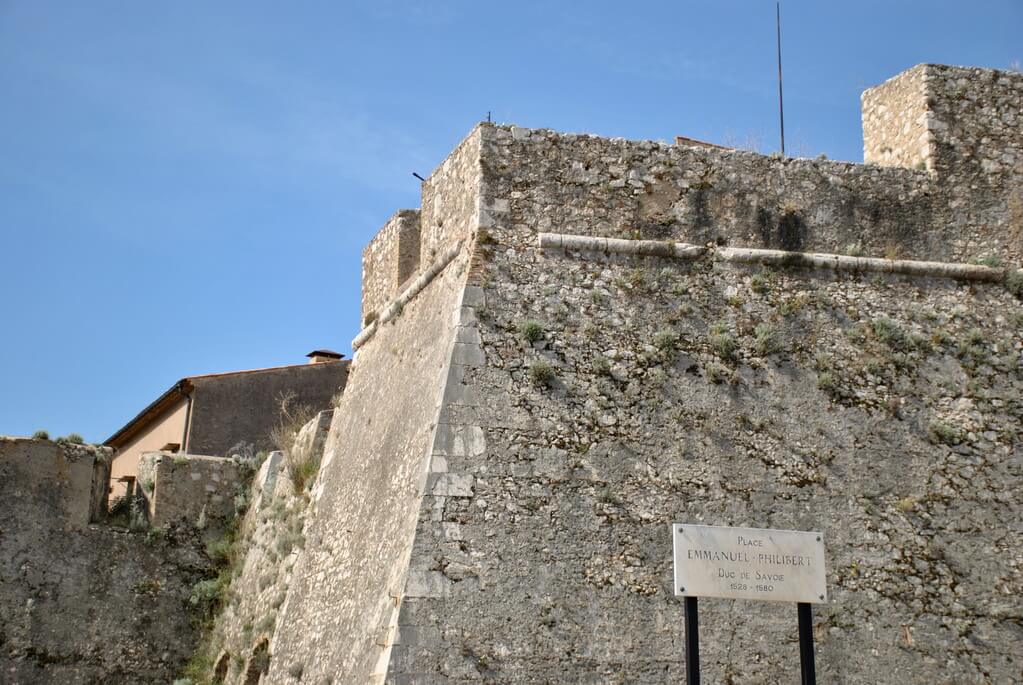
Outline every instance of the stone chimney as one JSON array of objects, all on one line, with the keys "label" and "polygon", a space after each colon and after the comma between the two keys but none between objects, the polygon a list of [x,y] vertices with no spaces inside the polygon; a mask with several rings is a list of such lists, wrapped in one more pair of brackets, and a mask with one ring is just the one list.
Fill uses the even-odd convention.
[{"label": "stone chimney", "polygon": [[309,359],[310,364],[333,362],[341,360],[344,355],[330,350],[322,349],[314,350],[306,355]]}]

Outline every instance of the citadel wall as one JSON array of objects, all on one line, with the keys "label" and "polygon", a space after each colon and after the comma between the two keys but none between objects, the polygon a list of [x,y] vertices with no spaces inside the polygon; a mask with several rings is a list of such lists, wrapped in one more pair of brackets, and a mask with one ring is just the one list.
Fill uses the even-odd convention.
[{"label": "citadel wall", "polygon": [[214,536],[225,528],[235,517],[237,508],[236,497],[244,494],[252,474],[252,466],[235,459],[163,452],[149,452],[139,458],[138,483],[147,502],[150,526],[158,528],[174,525],[197,526],[208,529]]},{"label": "citadel wall", "polygon": [[985,69],[930,65],[920,65],[863,94],[864,154],[865,162],[927,168],[933,172],[934,191],[947,207],[945,230],[959,248],[952,252],[961,258],[991,258],[1000,257],[1019,263],[1023,250],[1023,113],[1023,74]]},{"label": "citadel wall", "polygon": [[[719,260],[728,245],[949,261],[1019,262],[1008,184],[991,176],[984,212],[963,211],[967,190],[948,187],[965,149],[926,148],[925,169],[772,158],[750,153],[480,125],[423,185],[421,289],[382,308],[387,315],[358,335],[352,378],[332,425],[304,533],[310,543],[299,556],[270,647],[269,682],[676,682],[682,678],[682,608],[671,590],[669,523],[676,521],[824,530],[831,602],[817,610],[818,668],[827,679],[844,682],[1006,682],[1018,677],[1020,567],[1019,504],[1023,313],[1011,290],[1021,284],[794,269],[795,259],[767,268]],[[704,660],[708,682],[778,682],[796,661],[792,607],[707,602]],[[694,243],[709,250],[684,259],[538,247],[539,232]],[[894,137],[886,163],[914,165],[921,138],[914,112],[900,114],[906,141]],[[955,126],[975,131],[1013,115],[1013,76],[998,108],[979,107]],[[943,90],[970,73],[944,68],[910,74],[903,82],[904,107],[919,111],[922,74],[944,73]],[[883,127],[872,104],[864,114],[872,146]],[[437,260],[458,246],[454,262]]]},{"label": "citadel wall", "polygon": [[210,563],[202,551],[203,541],[188,531],[173,529],[149,536],[90,522],[90,493],[106,494],[106,470],[95,466],[109,459],[109,450],[40,440],[0,438],[0,675],[5,684],[171,682],[194,648],[197,635],[186,607],[192,585],[206,574]]},{"label": "citadel wall", "polygon": [[[364,255],[364,310],[380,314],[352,343],[358,353],[325,441],[321,471],[310,491],[295,484],[274,455],[263,465],[242,530],[247,544],[207,649],[215,677],[229,683],[679,682],[682,677],[682,604],[671,592],[671,522],[822,530],[826,538],[829,602],[814,609],[821,678],[844,683],[1010,682],[1019,679],[1023,576],[1019,491],[1023,456],[1023,283],[985,270],[986,281],[806,268],[805,259],[779,259],[772,268],[728,261],[728,248],[744,247],[1018,265],[1019,76],[926,65],[864,95],[865,147],[872,165],[766,157],[744,152],[479,125],[423,184],[422,211],[396,214]],[[76,486],[66,501],[53,497],[66,482],[82,483],[87,469],[49,443],[2,441],[0,457],[29,449],[32,468],[1,482],[2,571],[0,665],[14,682],[167,681],[196,640],[183,606],[195,581],[208,576],[209,560],[175,527],[140,550],[139,536],[88,526],[90,489]],[[701,605],[705,680],[773,683],[795,676],[795,620],[792,606],[708,601]],[[658,241],[657,257],[625,249],[541,248],[540,233]],[[187,488],[196,469],[162,456],[146,462],[160,496],[160,480]],[[186,522],[214,499],[196,489],[174,497]],[[321,416],[305,430],[299,450],[318,454],[324,421]],[[28,492],[45,511],[19,516]],[[96,611],[94,596],[124,598]]]},{"label": "citadel wall", "polygon": [[928,70],[926,65],[918,65],[893,77],[884,83],[864,91],[861,96],[861,104],[863,135],[863,157],[866,164],[924,170],[933,170],[931,130],[928,126],[927,80]]},{"label": "citadel wall", "polygon": [[[479,332],[486,361],[463,375],[480,406],[442,408],[478,436],[447,460],[448,467],[473,476],[463,498],[449,498],[441,511],[421,509],[408,581],[430,577],[428,592],[405,595],[388,676],[391,682],[565,681],[670,682],[681,679],[681,609],[670,593],[670,521],[822,529],[830,540],[829,577],[833,601],[818,612],[819,667],[829,678],[852,682],[1012,679],[1017,628],[1020,538],[1006,522],[1020,517],[1010,493],[1020,485],[1020,304],[1002,286],[961,286],[939,279],[907,280],[677,263],[651,258],[548,254],[535,248],[538,231],[843,252],[848,244],[878,254],[949,260],[992,245],[1004,262],[1017,256],[1004,211],[993,216],[1000,233],[956,235],[945,223],[958,207],[920,172],[805,161],[772,160],[734,153],[490,127],[483,132],[483,206],[502,208],[487,225],[488,246],[475,246],[482,266],[468,282],[483,288]],[[775,682],[795,660],[793,621],[783,607],[764,607],[737,626],[727,604],[713,607],[705,673],[710,681]],[[522,325],[532,320],[546,332],[534,344],[522,341]],[[539,367],[554,376],[541,384],[530,380]],[[725,184],[720,196],[705,200],[716,179]],[[778,639],[790,643],[793,653],[779,652]]]},{"label": "citadel wall", "polygon": [[[372,339],[361,347],[332,424],[319,477],[313,492],[304,533],[307,543],[297,562],[270,646],[269,682],[381,682],[402,596],[427,591],[405,577],[416,521],[422,507],[464,488],[464,478],[441,471],[431,476],[431,460],[440,406],[461,366],[452,361],[467,264],[467,250],[463,248],[412,300],[372,325]],[[477,128],[424,184],[421,224],[423,273],[433,273],[432,264],[445,253],[465,242],[478,221],[479,141],[482,129]]]},{"label": "citadel wall", "polygon": [[366,326],[397,293],[402,285],[418,270],[420,263],[420,210],[399,210],[385,224],[363,251],[362,262],[362,305],[360,322]]},{"label": "citadel wall", "polygon": [[[447,455],[447,467],[472,478],[461,496],[420,511],[408,578],[431,577],[429,592],[404,596],[388,682],[680,682],[683,678],[682,605],[672,594],[670,522],[823,530],[827,541],[830,603],[816,608],[817,669],[824,680],[851,683],[1008,682],[1018,676],[1020,564],[1019,505],[1012,493],[1020,487],[1023,311],[1001,285],[738,267],[721,263],[508,248],[499,241],[475,283],[482,291],[477,312],[484,361],[465,371],[467,391],[483,399],[474,407],[446,407],[441,411],[475,428],[472,446]],[[709,600],[701,604],[704,677],[708,682],[775,682],[798,677],[794,607]],[[538,322],[542,335],[532,342],[523,338],[524,321]]]},{"label": "citadel wall", "polygon": [[333,411],[327,410],[320,413],[303,426],[287,456],[281,451],[272,452],[262,464],[246,494],[250,505],[238,525],[231,553],[235,564],[228,599],[200,650],[201,661],[211,664],[215,682],[231,685],[248,685],[266,673],[269,666],[268,647],[291,582],[295,561],[306,543],[303,531],[310,499],[308,489],[313,483],[302,481],[299,465],[321,461]]}]

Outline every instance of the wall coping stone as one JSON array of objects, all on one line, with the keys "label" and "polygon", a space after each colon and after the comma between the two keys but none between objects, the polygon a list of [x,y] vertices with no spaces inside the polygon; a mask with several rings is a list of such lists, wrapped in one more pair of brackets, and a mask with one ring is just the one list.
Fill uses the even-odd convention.
[{"label": "wall coping stone", "polygon": [[685,243],[664,241],[616,239],[564,234],[539,233],[538,245],[541,249],[562,248],[562,249],[643,256],[655,256],[685,259],[693,259],[706,255],[726,262],[757,263],[783,267],[803,267],[831,269],[837,271],[886,273],[915,276],[948,278],[971,281],[1002,282],[1012,270],[975,264],[861,257],[827,253],[808,253],[769,249],[738,247],[717,247],[710,245],[705,248]]},{"label": "wall coping stone", "polygon": [[352,349],[356,350],[366,343],[375,333],[379,325],[386,323],[400,314],[405,305],[427,286],[459,253],[462,247],[462,240],[446,250],[401,293],[389,304],[382,311],[378,319],[362,329],[352,342]]}]

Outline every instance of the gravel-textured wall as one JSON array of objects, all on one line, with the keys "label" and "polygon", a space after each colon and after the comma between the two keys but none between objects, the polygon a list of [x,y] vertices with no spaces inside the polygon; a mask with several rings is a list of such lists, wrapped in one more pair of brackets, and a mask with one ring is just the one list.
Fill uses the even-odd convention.
[{"label": "gravel-textured wall", "polygon": [[0,439],[0,682],[12,684],[169,683],[193,650],[197,638],[186,606],[192,586],[210,566],[195,533],[175,528],[158,534],[135,533],[102,524],[88,524],[87,493],[91,490],[94,458],[109,458],[108,450],[36,440]]},{"label": "gravel-textured wall", "polygon": [[[535,245],[538,231],[936,259],[1017,258],[1011,234],[984,231],[963,214],[952,195],[927,171],[767,158],[752,154],[497,127],[481,128],[481,226],[470,285],[484,358],[462,351],[477,362],[462,378],[475,403],[443,406],[442,420],[460,426],[444,456],[448,470],[462,475],[458,494],[423,501],[389,673],[390,682],[677,682],[682,679],[681,606],[671,593],[669,524],[673,521],[822,530],[828,538],[830,603],[817,611],[818,668],[834,682],[1013,682],[1023,675],[1014,659],[1021,636],[1019,503],[1023,320],[1019,301],[1000,285],[958,285],[951,281],[751,270],[702,260],[695,264],[543,254]],[[797,676],[794,607],[705,602],[704,655],[707,682],[772,682]],[[1004,211],[987,226],[1007,226]]]},{"label": "gravel-textured wall", "polygon": [[[750,153],[479,125],[423,185],[421,264],[429,264],[459,241],[474,240],[391,319],[366,330],[335,418],[302,533],[305,542],[277,616],[265,682],[679,682],[682,678],[682,609],[671,593],[670,522],[823,530],[827,538],[830,602],[817,610],[818,670],[829,683],[1019,681],[1021,558],[1020,509],[1023,319],[1019,302],[1004,285],[735,266],[708,258],[686,261],[541,251],[536,234],[544,232],[937,260],[1019,259],[1011,231],[1011,189],[991,180],[982,213],[964,210],[937,148],[932,171],[765,157]],[[771,683],[798,677],[794,606],[706,601],[701,612],[706,682]],[[975,131],[988,110],[958,127]]]},{"label": "gravel-textured wall", "polygon": [[864,160],[869,163],[927,169],[933,172],[933,191],[940,199],[945,219],[944,233],[950,244],[950,253],[963,258],[997,259],[1019,262],[1023,253],[1023,73],[939,65],[920,65],[863,94]]},{"label": "gravel-textured wall", "polygon": [[[959,286],[952,282],[843,277],[822,273],[758,271],[701,261],[691,264],[636,258],[613,260],[507,248],[498,243],[478,282],[486,287],[477,312],[485,361],[464,376],[480,405],[449,411],[478,427],[478,439],[447,456],[448,469],[473,476],[464,495],[421,510],[409,576],[432,575],[430,596],[405,597],[389,678],[399,682],[678,682],[682,680],[682,608],[671,592],[670,522],[823,530],[827,538],[830,602],[816,611],[818,671],[828,683],[1015,682],[1022,674],[1017,663],[1023,588],[1019,501],[1023,402],[1023,310],[1001,286]],[[798,677],[795,610],[792,606],[707,600],[702,605],[701,629],[706,682],[775,682]],[[542,334],[531,344],[524,339],[527,321],[538,323]]]},{"label": "gravel-textured wall", "polygon": [[928,124],[933,131],[934,164],[941,193],[949,199],[949,229],[957,236],[962,252],[1019,264],[1023,261],[1023,74],[991,70],[928,65]]},{"label": "gravel-textured wall", "polygon": [[807,251],[844,252],[858,250],[873,256],[950,257],[927,172],[820,160],[773,158],[746,151],[675,145],[494,126],[483,128],[483,163],[486,185],[484,200],[505,209],[508,217],[493,229],[496,239],[505,244],[499,233],[514,233],[509,239],[528,242],[539,231],[624,238],[673,239],[702,245],[710,243]]}]

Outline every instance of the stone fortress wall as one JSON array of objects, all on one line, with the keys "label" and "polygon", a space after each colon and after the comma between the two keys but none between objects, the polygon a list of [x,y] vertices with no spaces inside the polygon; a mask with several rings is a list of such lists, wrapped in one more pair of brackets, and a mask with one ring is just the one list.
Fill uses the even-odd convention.
[{"label": "stone fortress wall", "polygon": [[[271,646],[267,682],[678,682],[682,676],[682,605],[671,593],[669,524],[674,521],[824,530],[831,603],[818,609],[815,627],[822,678],[843,682],[1011,682],[1017,678],[1021,577],[1019,509],[1023,317],[1018,297],[1020,248],[1012,201],[1017,167],[981,165],[968,190],[948,185],[970,174],[971,155],[1018,146],[1018,130],[1001,126],[1019,116],[1020,76],[948,67],[926,67],[927,76],[904,79],[909,100],[884,102],[907,141],[898,141],[874,106],[865,108],[866,149],[892,148],[880,162],[905,164],[923,156],[923,169],[766,157],[744,152],[619,140],[489,125],[478,126],[423,186],[421,274],[431,273],[417,293],[359,335],[352,379],[333,423],[304,534],[311,543],[299,557]],[[704,652],[707,682],[774,682],[792,675],[797,650],[792,607],[706,602]],[[740,247],[990,264],[989,282],[957,281],[928,266],[912,277],[792,267],[803,260],[783,258],[772,268],[732,263],[724,255]],[[654,241],[667,247],[655,257],[604,249],[540,249],[539,233]],[[946,122],[956,135],[946,138],[925,118],[927,156],[920,149],[919,113],[962,100],[948,90],[965,79],[971,103]],[[1000,141],[965,142],[985,129],[1002,131]],[[451,248],[459,251],[448,266],[424,271]],[[981,189],[980,211],[961,203]]]},{"label": "stone fortress wall", "polygon": [[[459,319],[469,254],[463,249],[416,297],[400,308],[395,318],[370,325],[376,331],[358,353],[360,371],[351,375],[334,417],[303,533],[307,543],[296,563],[286,601],[281,607],[270,649],[269,682],[307,682],[382,682],[406,583],[416,521],[425,502],[444,501],[449,493],[464,493],[464,477],[447,473],[440,459],[430,460],[442,430],[438,423],[439,407],[451,401],[462,367],[451,354],[464,330]],[[441,254],[467,240],[476,223],[479,181],[478,142],[474,133],[424,184],[421,269],[428,274]]]},{"label": "stone fortress wall", "polygon": [[418,270],[420,262],[420,210],[399,210],[385,225],[363,251],[362,261],[363,277],[361,318],[363,325],[370,323],[406,281]]},{"label": "stone fortress wall", "polygon": [[149,525],[158,528],[174,525],[197,525],[201,528],[208,528],[215,537],[236,515],[238,495],[244,495],[248,488],[253,468],[239,459],[160,452],[144,453],[139,459],[138,482],[148,510]]},{"label": "stone fortress wall", "polygon": [[231,556],[237,557],[226,603],[200,649],[203,660],[211,665],[213,681],[230,685],[245,685],[256,682],[267,671],[269,642],[274,632],[281,607],[286,599],[296,560],[306,544],[303,530],[310,498],[307,489],[312,483],[299,483],[292,470],[294,464],[321,461],[333,413],[332,409],[320,412],[301,429],[288,457],[279,451],[271,452],[256,474],[247,493],[249,507],[237,526]]},{"label": "stone fortress wall", "polygon": [[[422,208],[394,215],[363,254],[363,320],[347,385],[333,416],[322,414],[303,429],[295,453],[322,462],[316,480],[305,482],[273,454],[257,475],[239,537],[219,552],[238,558],[209,641],[200,649],[215,683],[679,682],[682,678],[682,604],[671,592],[671,522],[821,530],[827,539],[829,602],[815,609],[818,668],[824,680],[849,683],[1012,682],[1019,680],[1023,576],[1019,492],[1023,451],[1023,284],[1019,190],[1023,76],[926,64],[864,94],[865,165],[763,156],[735,150],[620,140],[481,123],[422,185]],[[244,474],[194,456],[149,455],[141,472],[154,521],[181,521],[140,550],[139,537],[89,525],[96,461],[38,441],[3,441],[0,466],[22,474],[4,481],[0,527],[4,555],[0,665],[14,682],[168,681],[196,639],[182,606],[211,563],[189,523],[232,508]],[[704,678],[709,682],[776,682],[796,676],[795,612],[791,606],[708,601],[702,604]],[[87,610],[93,597],[123,597],[98,612]],[[21,517],[26,500],[46,509]],[[194,486],[223,482],[222,493]]]},{"label": "stone fortress wall", "polygon": [[109,449],[43,440],[0,438],[0,682],[15,684],[44,683],[127,683],[172,681],[196,644],[197,634],[186,608],[192,585],[206,574],[209,565],[200,536],[189,530],[172,528],[152,534],[135,533],[99,522],[94,485],[99,482],[103,513],[109,469]]},{"label": "stone fortress wall", "polygon": [[1023,74],[985,69],[922,64],[863,94],[864,158],[868,164],[925,168],[933,173],[935,189],[948,208],[944,215],[948,233],[958,248],[952,254],[961,258],[992,257],[1000,255],[1018,264],[1023,253],[1023,135]]}]

